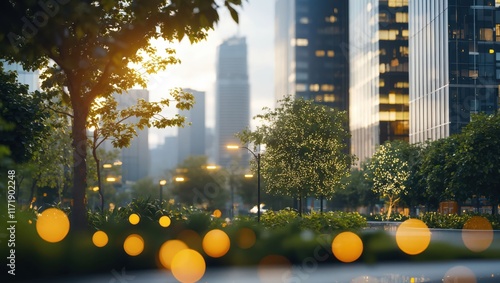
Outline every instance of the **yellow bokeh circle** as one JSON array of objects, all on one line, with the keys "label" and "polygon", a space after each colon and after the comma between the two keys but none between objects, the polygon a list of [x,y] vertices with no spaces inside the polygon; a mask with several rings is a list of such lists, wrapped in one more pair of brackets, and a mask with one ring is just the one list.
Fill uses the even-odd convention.
[{"label": "yellow bokeh circle", "polygon": [[220,218],[222,216],[222,212],[218,209],[217,209],[213,212],[213,216],[217,218]]},{"label": "yellow bokeh circle", "polygon": [[108,237],[106,233],[102,231],[97,231],[93,234],[92,238],[92,242],[93,242],[95,246],[100,247],[104,247],[108,242]]},{"label": "yellow bokeh circle", "polygon": [[66,214],[62,211],[56,208],[48,208],[38,215],[38,218],[36,224],[36,229],[39,236],[44,240],[51,243],[55,243],[60,241],[64,239],[69,232],[70,224],[69,220]]},{"label": "yellow bokeh circle", "polygon": [[140,216],[137,214],[134,213],[129,216],[129,222],[133,225],[135,225],[139,223],[140,221]]},{"label": "yellow bokeh circle", "polygon": [[363,245],[362,241],[359,236],[352,232],[342,232],[335,237],[332,243],[332,251],[336,258],[341,261],[347,263],[355,261],[360,257],[363,251]]},{"label": "yellow bokeh circle", "polygon": [[160,226],[165,227],[169,227],[171,223],[171,219],[167,216],[162,216],[161,218],[160,216],[159,222]]},{"label": "yellow bokeh circle", "polygon": [[123,247],[126,253],[131,256],[136,256],[140,254],[141,254],[144,249],[144,241],[142,237],[140,235],[136,234],[131,234],[126,238],[124,242]]},{"label": "yellow bokeh circle", "polygon": [[421,253],[426,250],[430,243],[431,238],[431,234],[430,230],[424,222],[420,220],[416,219],[409,219],[401,223],[396,232],[396,241],[399,248],[405,253],[411,255],[416,255]]},{"label": "yellow bokeh circle", "polygon": [[199,281],[205,273],[206,268],[206,264],[204,259],[202,255],[196,251],[191,249],[185,249],[180,251],[176,254],[172,260],[171,269],[173,276],[179,281],[185,283],[190,283]]},{"label": "yellow bokeh circle", "polygon": [[163,267],[170,270],[171,268],[172,261],[175,255],[182,250],[187,249],[188,249],[188,247],[183,241],[177,240],[169,240],[162,244],[159,251],[159,260]]},{"label": "yellow bokeh circle", "polygon": [[463,227],[462,234],[462,239],[466,247],[470,250],[474,252],[481,252],[487,250],[493,242],[494,235],[492,226],[490,222],[485,218],[480,216],[474,216],[466,222]]},{"label": "yellow bokeh circle", "polygon": [[256,235],[254,231],[252,229],[244,227],[244,228],[239,229],[236,236],[237,236],[237,244],[240,248],[245,249],[251,248],[255,243],[256,241]]},{"label": "yellow bokeh circle", "polygon": [[227,234],[223,231],[219,229],[213,229],[206,234],[203,239],[202,244],[203,249],[208,256],[216,258],[224,256],[228,251],[230,247],[230,240]]}]

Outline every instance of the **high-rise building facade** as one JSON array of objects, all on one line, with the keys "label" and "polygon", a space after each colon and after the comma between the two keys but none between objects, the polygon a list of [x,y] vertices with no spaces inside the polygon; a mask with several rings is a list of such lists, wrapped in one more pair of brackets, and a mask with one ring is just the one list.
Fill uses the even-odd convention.
[{"label": "high-rise building facade", "polygon": [[202,92],[186,88],[182,90],[193,94],[195,101],[193,108],[189,110],[181,110],[179,114],[186,117],[186,124],[184,127],[178,128],[178,164],[182,163],[188,156],[202,155],[206,155],[205,148],[206,150],[205,141],[205,92]]},{"label": "high-rise building facade", "polygon": [[471,114],[479,112],[492,113],[498,109],[498,89],[500,81],[500,44],[500,12],[499,1],[489,0],[420,0],[410,2],[409,10],[410,24],[409,30],[410,66],[410,142],[414,143],[443,138],[459,132],[471,120]]},{"label": "high-rise building facade", "polygon": [[409,140],[409,88],[408,7],[408,0],[358,0],[349,2],[350,37],[349,45],[350,67],[350,93],[349,118],[351,135],[351,153],[358,157],[360,164],[375,153],[377,146],[389,140]]},{"label": "high-rise building facade", "polygon": [[28,85],[29,91],[30,92],[41,89],[39,75],[40,72],[38,70],[32,71],[28,71],[24,70],[20,64],[16,63],[11,64],[4,62],[0,62],[4,65],[3,66],[4,71],[13,71],[17,72],[17,79],[19,83],[23,84]]},{"label": "high-rise building facade", "polygon": [[241,151],[237,152],[229,152],[226,147],[229,144],[240,144],[240,141],[234,135],[249,127],[250,117],[250,110],[249,85],[247,59],[247,47],[245,37],[231,37],[223,42],[218,48],[217,55],[216,82],[216,136],[215,149],[216,163],[222,166],[229,166],[236,156],[241,156],[240,163],[243,166],[248,166],[249,156]]},{"label": "high-rise building facade", "polygon": [[343,110],[348,110],[348,49],[348,0],[277,0],[275,6],[275,99],[279,100],[289,95],[293,97],[300,97]]},{"label": "high-rise building facade", "polygon": [[[122,183],[133,182],[146,177],[149,175],[150,158],[148,134],[148,128],[141,129],[136,129],[137,136],[132,139],[129,147],[121,149],[122,173]],[[138,99],[149,101],[149,91],[144,89],[133,89],[121,94],[115,94],[116,101],[118,102],[118,109],[123,109],[137,104]],[[125,123],[136,123],[138,118],[132,117],[125,121]]]}]

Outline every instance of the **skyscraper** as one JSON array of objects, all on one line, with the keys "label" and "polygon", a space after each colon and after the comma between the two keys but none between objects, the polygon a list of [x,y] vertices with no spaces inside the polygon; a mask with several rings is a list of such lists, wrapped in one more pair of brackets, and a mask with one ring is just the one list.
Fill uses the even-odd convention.
[{"label": "skyscraper", "polygon": [[410,142],[414,143],[442,138],[459,132],[471,120],[471,114],[479,112],[494,113],[498,108],[498,89],[500,81],[500,47],[497,42],[500,41],[500,12],[499,1],[487,0],[445,0],[441,1],[422,0],[418,1],[410,1],[410,25],[409,29],[410,67]]},{"label": "skyscraper", "polygon": [[242,157],[241,162],[241,166],[248,166],[248,155],[241,152],[228,152],[226,148],[227,144],[240,144],[240,141],[234,135],[249,127],[250,115],[249,86],[248,78],[247,55],[247,47],[245,37],[231,37],[223,42],[218,48],[217,58],[216,79],[216,144],[215,153],[217,165],[225,166],[229,166],[233,158],[238,155]]},{"label": "skyscraper", "polygon": [[[182,90],[193,94],[195,99],[195,103],[192,109],[188,110],[181,110],[179,114],[186,117],[186,125],[182,128],[178,128],[178,163],[182,163],[188,156],[201,155],[205,155],[205,92],[202,92],[190,89],[184,89]],[[191,122],[191,126],[187,124]]]},{"label": "skyscraper", "polygon": [[349,2],[350,34],[349,54],[350,58],[350,109],[351,153],[356,155],[361,163],[374,154],[377,146],[389,140],[408,140],[409,132],[409,114],[408,35],[408,0],[359,0]]},{"label": "skyscraper", "polygon": [[[137,136],[132,139],[129,147],[121,149],[122,173],[122,183],[126,183],[128,180],[133,182],[146,177],[149,173],[150,160],[148,138],[148,127],[142,130],[137,129]],[[118,109],[123,109],[136,104],[139,99],[143,99],[149,102],[149,94],[148,90],[142,89],[133,89],[121,94],[115,94],[114,96],[118,103]],[[135,123],[138,118],[132,117],[125,121],[125,123]]]},{"label": "skyscraper", "polygon": [[275,99],[279,100],[288,95],[312,100],[342,110],[348,110],[348,58],[348,0],[277,0],[275,8],[276,13],[275,32]]}]

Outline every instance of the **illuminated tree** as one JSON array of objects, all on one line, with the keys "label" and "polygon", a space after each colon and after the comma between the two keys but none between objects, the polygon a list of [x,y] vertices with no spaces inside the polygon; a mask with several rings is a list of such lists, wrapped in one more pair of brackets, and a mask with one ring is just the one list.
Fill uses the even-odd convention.
[{"label": "illuminated tree", "polygon": [[389,141],[379,146],[377,150],[367,163],[365,172],[365,176],[369,181],[373,183],[373,191],[386,199],[388,208],[387,212],[387,216],[390,217],[393,208],[399,201],[402,196],[408,193],[407,188],[407,181],[410,177],[410,173],[409,159],[407,154],[409,145],[408,143],[401,141]]},{"label": "illuminated tree", "polygon": [[[30,1],[0,1],[0,58],[12,62],[20,62],[26,70],[43,69],[43,87],[70,105],[72,122],[73,170],[73,191],[72,228],[79,231],[87,226],[85,203],[85,194],[87,186],[87,137],[86,130],[92,105],[99,98],[108,98],[114,93],[121,93],[137,85],[146,86],[146,73],[154,73],[162,70],[173,61],[170,55],[175,51],[168,49],[165,56],[159,55],[152,44],[153,40],[162,39],[172,42],[180,40],[186,37],[193,43],[205,38],[208,30],[212,29],[218,21],[219,2],[214,0],[151,0],[147,1],[129,0],[72,1],[64,0]],[[230,12],[234,20],[238,20],[236,8],[242,5],[242,0],[223,0],[223,4]],[[182,95],[177,101],[176,108],[189,109],[192,101]],[[171,119],[165,118],[157,122],[159,127],[172,125]],[[137,70],[138,64],[142,71]]]},{"label": "illuminated tree", "polygon": [[341,180],[350,174],[350,168],[353,158],[348,152],[347,143],[349,136],[346,113],[303,99],[293,99],[288,97],[278,102],[280,106],[273,110],[265,108],[267,113],[254,117],[261,120],[265,123],[254,131],[246,130],[239,134],[242,143],[265,144],[265,152],[261,156],[261,174],[269,193],[277,195],[287,195],[301,199],[308,196],[332,198],[335,191],[344,188],[346,184]]}]

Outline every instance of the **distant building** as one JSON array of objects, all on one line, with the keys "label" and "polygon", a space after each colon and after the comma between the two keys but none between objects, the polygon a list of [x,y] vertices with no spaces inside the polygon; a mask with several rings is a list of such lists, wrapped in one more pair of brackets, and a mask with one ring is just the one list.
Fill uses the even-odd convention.
[{"label": "distant building", "polygon": [[177,158],[178,152],[177,150],[178,140],[177,136],[165,136],[164,143],[159,145],[155,148],[150,150],[151,162],[150,171],[150,175],[158,179],[163,179],[167,176],[167,172],[177,166],[178,156]]},{"label": "distant building", "polygon": [[350,93],[349,118],[351,137],[351,153],[359,158],[359,163],[363,162],[374,154],[378,146],[386,141],[397,140],[409,140],[409,90],[408,57],[409,52],[408,43],[408,0],[358,0],[349,2],[350,35],[349,44],[350,72]]},{"label": "distant building", "polygon": [[498,88],[500,81],[500,49],[497,43],[500,39],[500,8],[497,0],[450,0],[444,1],[420,0],[409,2],[410,19],[409,34],[410,92],[410,142],[414,143],[443,138],[461,131],[464,126],[470,122],[471,114],[479,112],[494,113],[498,108]]},{"label": "distant building", "polygon": [[179,114],[186,117],[186,126],[178,128],[178,163],[182,163],[188,156],[204,155],[206,154],[205,131],[205,92],[202,92],[190,89],[182,89],[185,91],[193,94],[195,99],[195,104],[193,108],[189,110],[181,110]]},{"label": "distant building", "polygon": [[30,93],[36,90],[40,90],[41,88],[39,76],[39,72],[38,70],[34,71],[25,71],[20,64],[14,63],[16,64],[10,64],[2,61],[4,71],[16,71],[18,75],[17,78],[18,82],[22,84],[28,85]]},{"label": "distant building", "polygon": [[[150,158],[148,139],[148,127],[141,130],[137,129],[137,136],[132,139],[130,146],[121,150],[122,172],[122,184],[130,181],[134,182],[138,180],[147,177],[149,174]],[[133,89],[121,94],[115,94],[114,96],[118,103],[118,109],[123,109],[136,104],[139,99],[143,99],[149,102],[149,94],[148,90],[142,89]],[[127,123],[134,123],[137,121],[137,117],[132,117],[125,121]]]},{"label": "distant building", "polygon": [[275,99],[279,100],[288,95],[313,100],[318,103],[334,107],[340,110],[348,110],[349,97],[348,90],[349,81],[348,30],[348,0],[277,0],[275,8],[276,17],[275,28]]},{"label": "distant building", "polygon": [[216,144],[215,149],[216,163],[222,166],[229,166],[234,158],[241,157],[240,161],[242,166],[248,166],[249,155],[241,151],[235,152],[230,152],[225,148],[229,144],[240,144],[240,141],[234,135],[249,127],[250,117],[250,109],[249,86],[247,59],[247,47],[245,37],[233,37],[226,40],[218,47],[216,75],[216,117],[215,132]]}]

